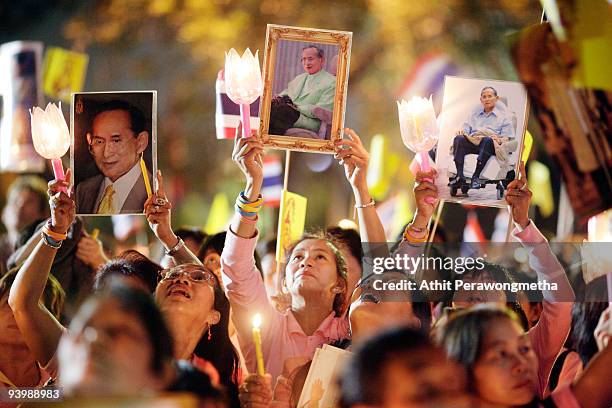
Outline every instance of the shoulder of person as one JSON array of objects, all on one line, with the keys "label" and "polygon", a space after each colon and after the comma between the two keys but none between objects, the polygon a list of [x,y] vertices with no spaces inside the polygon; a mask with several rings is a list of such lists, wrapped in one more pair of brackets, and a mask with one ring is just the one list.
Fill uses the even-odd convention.
[{"label": "shoulder of person", "polygon": [[104,178],[105,177],[101,174],[97,174],[84,180],[80,182],[76,185],[76,191],[78,195],[79,191],[88,190],[94,188],[99,188],[99,185],[103,182]]},{"label": "shoulder of person", "polygon": [[336,76],[332,75],[332,74],[325,70],[323,70],[322,73],[322,79],[327,82],[331,82],[335,83],[336,81]]}]

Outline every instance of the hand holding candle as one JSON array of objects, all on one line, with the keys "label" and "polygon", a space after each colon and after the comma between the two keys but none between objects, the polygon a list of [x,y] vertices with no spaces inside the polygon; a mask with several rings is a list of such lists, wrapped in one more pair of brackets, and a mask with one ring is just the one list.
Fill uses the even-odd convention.
[{"label": "hand holding candle", "polygon": [[[400,125],[401,136],[404,143],[410,150],[418,154],[421,163],[421,170],[425,172],[430,171],[428,152],[437,144],[439,133],[438,127],[431,97],[429,99],[417,97],[413,97],[409,102],[402,100],[397,102]],[[426,201],[431,204],[436,200],[430,197]],[[426,180],[432,183],[433,180]]]},{"label": "hand holding candle", "polygon": [[253,322],[253,327],[252,332],[256,355],[257,367],[258,374],[263,376],[265,373],[264,363],[262,350],[261,339],[261,333],[260,329],[261,323],[261,316],[258,312],[254,317]]},{"label": "hand holding candle", "polygon": [[226,91],[229,98],[235,103],[240,105],[242,128],[242,137],[250,137],[250,105],[262,94],[263,86],[257,51],[255,57],[247,47],[241,58],[234,48],[226,53],[225,69],[224,73],[225,77]]},{"label": "hand holding candle", "polygon": [[[56,180],[65,180],[65,176],[62,165],[61,158],[68,150],[70,146],[70,135],[67,124],[61,111],[61,101],[59,107],[51,103],[49,103],[44,111],[39,107],[35,107],[30,111],[31,119],[32,136],[34,147],[38,154],[47,159],[51,160]],[[62,186],[62,191],[66,194],[66,189]]]}]

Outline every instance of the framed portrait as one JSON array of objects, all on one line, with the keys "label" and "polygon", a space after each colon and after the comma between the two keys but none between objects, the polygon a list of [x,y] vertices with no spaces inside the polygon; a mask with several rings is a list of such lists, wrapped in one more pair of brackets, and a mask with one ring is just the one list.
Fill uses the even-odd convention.
[{"label": "framed portrait", "polygon": [[142,214],[147,196],[146,184],[154,185],[154,175],[157,171],[157,91],[127,91],[125,92],[92,92],[72,94],[71,123],[72,140],[70,158],[75,190],[76,213],[82,215]]},{"label": "framed portrait", "polygon": [[505,196],[508,184],[517,176],[527,122],[528,102],[526,91],[521,83],[507,81],[463,78],[446,76],[445,80],[439,139],[436,151],[436,164],[438,172],[436,183],[440,198],[448,201],[485,206],[506,207]]},{"label": "framed portrait", "polygon": [[346,100],[352,33],[336,31],[273,25],[268,25],[265,48],[263,77],[264,85],[260,108],[260,135],[265,146],[270,148],[323,153],[334,153],[334,141],[342,138]]}]

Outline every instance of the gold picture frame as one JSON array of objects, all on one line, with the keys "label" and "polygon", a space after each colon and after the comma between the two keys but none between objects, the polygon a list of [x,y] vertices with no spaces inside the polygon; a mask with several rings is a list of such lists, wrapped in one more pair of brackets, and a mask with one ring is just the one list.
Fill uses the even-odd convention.
[{"label": "gold picture frame", "polygon": [[[263,70],[263,81],[264,85],[260,110],[260,126],[259,133],[263,143],[268,148],[329,154],[334,153],[334,141],[342,139],[345,113],[352,36],[351,32],[284,26],[268,24],[267,28]],[[277,53],[278,47],[281,42],[289,43],[294,42],[303,46],[322,44],[322,47],[333,45],[337,46],[337,54],[329,57],[332,62],[337,57],[337,63],[333,109],[325,111],[326,119],[316,119],[321,124],[318,133],[311,130],[299,128],[292,128],[293,135],[286,135],[270,134],[270,119],[275,78],[275,74],[277,70]],[[294,71],[297,62],[292,62]],[[302,67],[302,75],[307,67]],[[331,124],[328,120],[331,115]],[[314,138],[313,133],[318,137]]]}]

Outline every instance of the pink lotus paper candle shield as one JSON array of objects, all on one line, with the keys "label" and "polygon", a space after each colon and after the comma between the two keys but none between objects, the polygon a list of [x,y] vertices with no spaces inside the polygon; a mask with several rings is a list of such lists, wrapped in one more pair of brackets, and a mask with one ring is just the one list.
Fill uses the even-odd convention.
[{"label": "pink lotus paper candle shield", "polygon": [[[70,146],[70,135],[67,124],[61,110],[61,101],[58,107],[50,102],[44,111],[39,107],[35,107],[30,111],[31,117],[31,122],[32,136],[34,147],[38,154],[47,159],[51,160],[56,180],[64,180],[65,178],[61,160],[61,157],[66,154]],[[64,188],[62,191],[66,192]]]},{"label": "pink lotus paper candle shield", "polygon": [[[437,143],[439,135],[439,130],[431,98],[412,97],[408,103],[405,100],[397,101],[399,118],[401,135],[403,141],[407,148],[416,153],[420,159],[421,169],[425,172],[430,170],[428,153]],[[430,196],[426,202],[431,203],[434,201]]]},{"label": "pink lotus paper candle shield", "polygon": [[263,85],[257,50],[255,57],[247,47],[241,58],[233,47],[226,55],[225,68],[224,72],[225,78],[226,92],[228,96],[232,101],[240,106],[242,126],[242,133],[243,137],[249,137],[251,133],[250,130],[250,110],[249,105],[255,101],[261,94],[263,89]]}]

